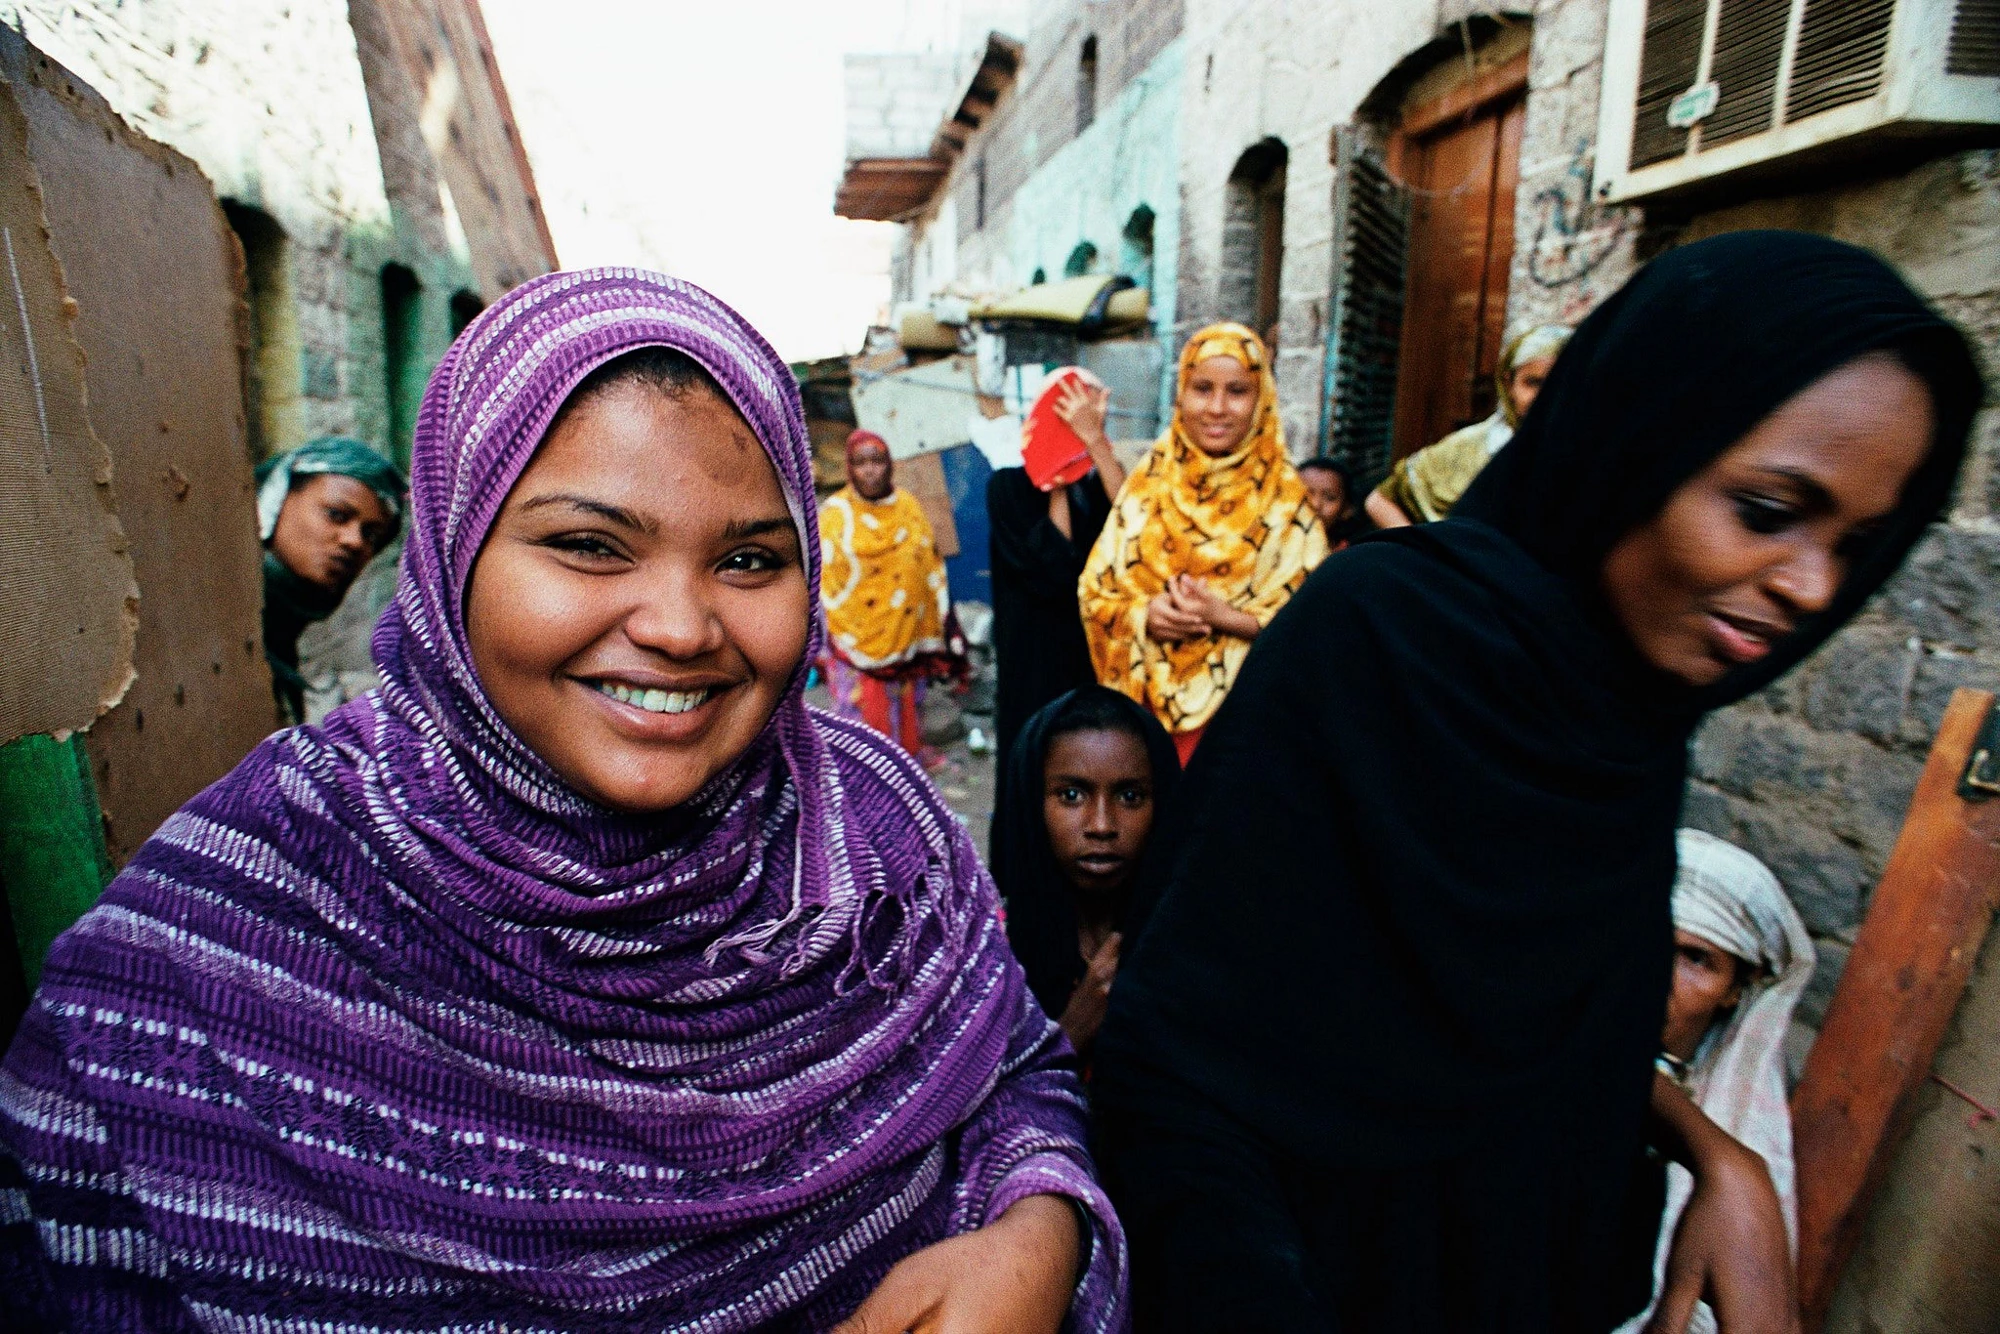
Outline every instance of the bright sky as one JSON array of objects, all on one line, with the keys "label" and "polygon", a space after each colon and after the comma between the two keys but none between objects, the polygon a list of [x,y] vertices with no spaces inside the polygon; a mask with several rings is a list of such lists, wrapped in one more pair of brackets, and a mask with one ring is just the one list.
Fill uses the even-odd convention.
[{"label": "bright sky", "polygon": [[481,2],[563,266],[634,262],[695,281],[740,309],[790,361],[854,351],[886,302],[892,225],[836,219],[830,205],[844,162],[843,54],[951,48],[976,0],[499,0]]}]

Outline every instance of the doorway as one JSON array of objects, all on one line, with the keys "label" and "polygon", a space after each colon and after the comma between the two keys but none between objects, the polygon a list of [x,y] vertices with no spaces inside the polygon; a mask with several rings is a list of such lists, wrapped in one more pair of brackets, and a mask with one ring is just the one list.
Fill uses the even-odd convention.
[{"label": "doorway", "polygon": [[1473,75],[1438,95],[1410,101],[1387,149],[1391,174],[1409,186],[1408,277],[1397,375],[1394,454],[1398,459],[1490,414],[1495,406],[1494,376],[1505,332],[1509,270],[1514,250],[1514,206],[1525,105],[1527,62],[1525,53]]}]

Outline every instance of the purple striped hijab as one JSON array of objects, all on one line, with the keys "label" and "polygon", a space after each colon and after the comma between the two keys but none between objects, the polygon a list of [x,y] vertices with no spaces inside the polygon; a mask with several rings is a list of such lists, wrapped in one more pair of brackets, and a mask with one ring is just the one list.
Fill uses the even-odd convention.
[{"label": "purple striped hijab", "polygon": [[919,770],[883,738],[806,706],[803,664],[761,737],[686,806],[658,816],[611,813],[570,790],[494,713],[473,672],[461,609],[468,577],[492,520],[566,397],[595,366],[642,345],[679,348],[710,371],[771,454],[800,531],[811,587],[820,575],[808,440],[789,369],[743,319],[700,289],[656,274],[611,269],[549,275],[519,287],[468,327],[433,376],[418,425],[402,583],[373,641],[384,684],[315,727],[281,731],[169,821],[51,953],[36,1001],[0,1073],[0,1323],[148,1329],[671,1330],[824,1329],[846,1315],[903,1255],[987,1222],[1029,1193],[1068,1195],[1093,1222],[1071,1328],[1123,1328],[1124,1244],[1083,1152],[1083,1106],[1065,1046],[1025,989],[998,924],[993,889],[966,836]]}]

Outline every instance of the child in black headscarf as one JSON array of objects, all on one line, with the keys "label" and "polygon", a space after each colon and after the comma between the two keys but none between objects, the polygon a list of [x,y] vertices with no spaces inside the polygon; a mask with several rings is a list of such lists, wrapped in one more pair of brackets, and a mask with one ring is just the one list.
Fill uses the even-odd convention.
[{"label": "child in black headscarf", "polygon": [[1584,322],[1514,437],[1446,521],[1368,538],[1316,573],[1261,638],[1202,746],[1140,892],[1156,906],[1127,951],[1095,1060],[1098,1158],[1131,1237],[1136,1324],[1153,1331],[1240,1329],[1601,1333],[1644,1308],[1650,1293],[1643,1218],[1632,1168],[1647,1137],[1695,1173],[1654,1321],[1677,1330],[1707,1287],[1724,1329],[1784,1332],[1796,1319],[1783,1221],[1764,1166],[1654,1070],[1672,963],[1669,902],[1689,737],[1704,713],[1767,685],[1833,634],[1893,572],[1945,503],[1983,387],[1964,338],[1873,255],[1809,235],[1751,231],[1700,241],[1659,257]]},{"label": "child in black headscarf", "polygon": [[1172,740],[1151,713],[1117,691],[1094,685],[1066,693],[1037,712],[1025,723],[1001,780],[1009,796],[992,834],[993,870],[1006,904],[1008,936],[1035,996],[1080,1052],[1089,1052],[1103,1019],[1130,910],[1130,891],[1156,819],[1180,771]]}]

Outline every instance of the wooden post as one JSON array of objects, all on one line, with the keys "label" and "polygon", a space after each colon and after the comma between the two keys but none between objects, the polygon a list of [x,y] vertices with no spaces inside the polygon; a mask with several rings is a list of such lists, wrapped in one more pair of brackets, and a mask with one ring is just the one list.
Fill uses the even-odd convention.
[{"label": "wooden post", "polygon": [[1792,1101],[1799,1196],[1799,1287],[1807,1334],[1819,1331],[1873,1195],[1905,1126],[1911,1093],[1926,1078],[2000,900],[2000,797],[1969,801],[1958,790],[1994,700],[1992,693],[1960,689],[1945,714],[1891,858],[1878,887]]}]

